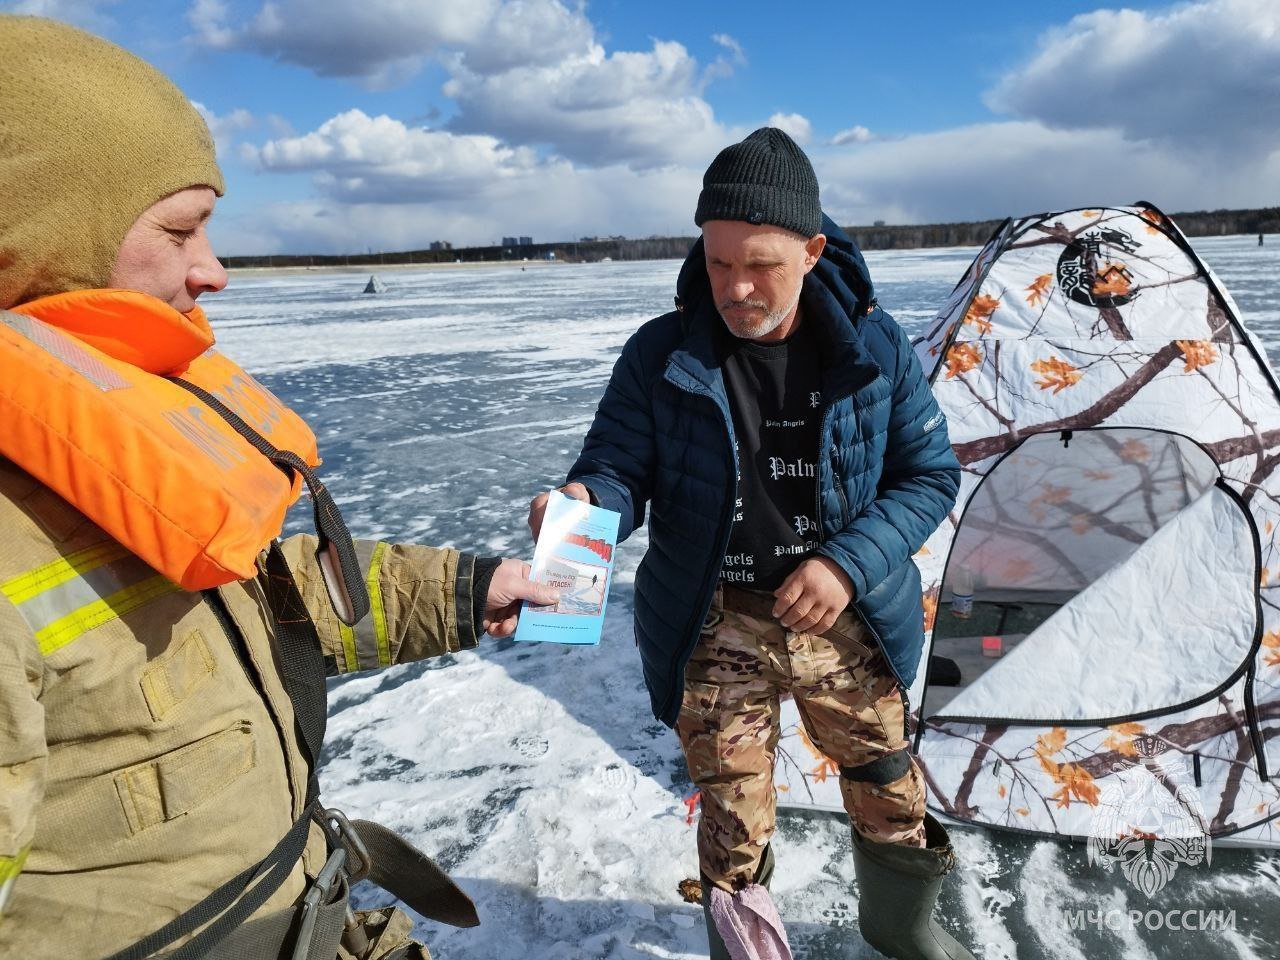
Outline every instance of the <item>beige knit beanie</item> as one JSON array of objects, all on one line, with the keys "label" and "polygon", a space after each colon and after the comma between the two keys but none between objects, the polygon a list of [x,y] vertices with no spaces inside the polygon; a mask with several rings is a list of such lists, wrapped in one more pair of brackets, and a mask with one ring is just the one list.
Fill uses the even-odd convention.
[{"label": "beige knit beanie", "polygon": [[210,186],[221,196],[224,182],[215,160],[214,142],[203,119],[177,87],[158,70],[114,44],[64,24],[40,18],[0,15],[0,309],[65,291],[105,287],[124,235],[143,211],[167,195],[192,186]]}]

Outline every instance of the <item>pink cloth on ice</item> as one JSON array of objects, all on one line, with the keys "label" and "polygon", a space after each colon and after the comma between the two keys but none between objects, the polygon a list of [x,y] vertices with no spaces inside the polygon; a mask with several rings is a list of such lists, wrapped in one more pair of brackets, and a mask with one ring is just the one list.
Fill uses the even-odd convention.
[{"label": "pink cloth on ice", "polygon": [[732,960],[793,960],[783,924],[768,890],[760,884],[751,884],[735,894],[730,894],[717,887],[712,886],[710,908],[711,916]]}]

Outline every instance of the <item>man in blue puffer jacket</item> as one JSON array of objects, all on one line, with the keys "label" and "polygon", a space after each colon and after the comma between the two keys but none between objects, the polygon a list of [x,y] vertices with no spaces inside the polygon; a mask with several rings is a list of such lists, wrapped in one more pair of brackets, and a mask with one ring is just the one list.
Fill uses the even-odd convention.
[{"label": "man in blue puffer jacket", "polygon": [[[923,642],[922,584],[912,558],[954,504],[960,474],[942,415],[903,331],[876,303],[866,264],[853,241],[820,212],[817,180],[805,153],[782,131],[766,127],[722,151],[707,170],[695,220],[704,232],[679,273],[675,311],[644,324],[625,344],[564,493],[621,513],[620,540],[649,518],[650,547],[637,571],[635,629],[654,714],[677,731],[702,802],[699,854],[712,957],[727,956],[724,937],[770,936],[758,908],[772,870],[773,770],[781,695],[793,695],[811,741],[840,767],[843,800],[853,822],[862,932],[871,944],[892,957],[971,957],[930,919],[939,884],[955,860],[944,829],[924,811],[923,781],[905,738],[904,692],[917,673]],[[537,535],[546,494],[532,504],[529,524]]]}]

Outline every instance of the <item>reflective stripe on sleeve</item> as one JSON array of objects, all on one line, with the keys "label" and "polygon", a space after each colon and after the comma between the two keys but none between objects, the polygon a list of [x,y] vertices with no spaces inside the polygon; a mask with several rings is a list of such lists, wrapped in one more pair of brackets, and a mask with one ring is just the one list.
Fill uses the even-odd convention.
[{"label": "reflective stripe on sleeve", "polygon": [[42,654],[48,656],[90,631],[119,618],[162,596],[177,592],[182,589],[159,574],[115,541],[104,542],[58,559],[1,583],[0,590],[32,629]]},{"label": "reflective stripe on sleeve", "polygon": [[[370,612],[349,631],[352,635],[355,653],[361,670],[390,666],[391,662],[386,617],[380,582],[380,574],[388,544],[378,541],[356,540],[357,562],[360,568],[367,571],[366,582],[370,599]],[[347,638],[344,632],[344,649],[347,645]]]},{"label": "reflective stripe on sleeve", "polygon": [[0,915],[2,915],[11,896],[16,879],[21,872],[30,848],[23,848],[16,857],[8,857],[0,856]]},{"label": "reflective stripe on sleeve", "polygon": [[180,587],[157,573],[145,580],[95,600],[57,620],[48,626],[36,631],[36,637],[42,654],[47,656],[91,630],[124,616],[159,597],[179,591]]},{"label": "reflective stripe on sleeve", "polygon": [[36,595],[74,579],[82,574],[128,556],[130,552],[116,541],[108,540],[88,548],[73,553],[10,579],[0,584],[0,592],[15,605],[23,603]]},{"label": "reflective stripe on sleeve", "polygon": [[371,608],[370,616],[366,618],[372,631],[377,653],[378,664],[383,667],[391,665],[392,661],[389,644],[386,615],[380,583],[381,570],[387,547],[386,542],[376,542],[368,568],[367,587],[370,598]]},{"label": "reflective stripe on sleeve", "polygon": [[360,669],[357,653],[356,637],[354,629],[338,621],[339,633],[343,648],[345,665],[343,672],[354,672]]}]

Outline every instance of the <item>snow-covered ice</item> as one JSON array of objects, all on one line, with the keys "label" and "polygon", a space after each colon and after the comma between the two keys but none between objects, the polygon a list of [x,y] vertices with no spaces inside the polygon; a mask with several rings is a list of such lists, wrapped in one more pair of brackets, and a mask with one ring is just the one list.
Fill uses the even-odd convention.
[{"label": "snow-covered ice", "polygon": [[[483,640],[478,651],[334,680],[322,780],[327,803],[396,828],[434,856],[477,901],[483,925],[468,931],[420,921],[420,933],[443,960],[686,958],[706,956],[701,909],[682,902],[676,884],[698,872],[687,799],[692,791],[674,734],[652,718],[630,629],[634,569],[647,544],[643,529],[619,548],[603,643],[586,648]],[[236,275],[229,289],[206,304],[222,347],[307,418],[320,437],[325,476],[355,534],[450,545],[488,555],[532,554],[524,517],[531,496],[560,482],[574,457],[621,344],[646,319],[670,308],[679,263],[666,261],[388,272],[386,294],[361,296],[367,274]],[[1280,854],[1214,848],[1210,866],[1184,870],[1151,902],[1119,876],[1089,865],[1083,847],[957,827],[952,833],[963,864],[943,890],[943,922],[986,960],[1094,958],[1265,958],[1279,955]],[[778,818],[776,896],[798,959],[875,957],[859,940],[847,820],[834,814],[782,810]],[[1252,236],[1194,241],[1275,358],[1280,347],[1280,237],[1261,249]],[[976,251],[960,248],[868,254],[880,302],[911,332],[932,317]],[[1144,911],[1235,910],[1234,932],[1071,928],[1077,911]],[[305,506],[291,515],[290,529],[308,527]]]}]

